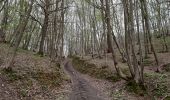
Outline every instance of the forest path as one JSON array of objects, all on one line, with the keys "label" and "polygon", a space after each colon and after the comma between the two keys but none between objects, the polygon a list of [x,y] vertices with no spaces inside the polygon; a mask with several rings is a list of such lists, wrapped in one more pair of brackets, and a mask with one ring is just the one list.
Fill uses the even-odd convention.
[{"label": "forest path", "polygon": [[81,78],[81,74],[74,69],[72,65],[69,61],[67,61],[64,67],[65,67],[65,69],[70,76],[71,77],[72,85],[72,94],[71,92],[69,100],[106,100],[108,99],[104,99],[103,95],[102,97],[100,92],[101,91],[99,91],[93,87],[82,77]]}]

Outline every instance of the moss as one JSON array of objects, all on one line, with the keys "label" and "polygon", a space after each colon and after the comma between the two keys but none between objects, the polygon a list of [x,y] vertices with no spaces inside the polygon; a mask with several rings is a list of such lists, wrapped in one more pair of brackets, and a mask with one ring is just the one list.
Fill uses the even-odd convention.
[{"label": "moss", "polygon": [[146,89],[144,85],[141,85],[132,80],[128,82],[126,86],[126,90],[129,92],[134,93],[138,95],[143,96],[146,94]]},{"label": "moss", "polygon": [[128,68],[123,68],[122,71],[124,74],[130,76],[130,72]]},{"label": "moss", "polygon": [[81,59],[77,57],[73,57],[73,65],[75,68],[76,69],[80,72],[84,74],[87,74],[93,77],[100,79],[105,79],[112,82],[115,82],[120,80],[120,77],[117,76],[117,74],[113,74],[108,68],[108,66],[103,66],[100,68],[96,67],[96,65],[94,64],[90,64]]}]

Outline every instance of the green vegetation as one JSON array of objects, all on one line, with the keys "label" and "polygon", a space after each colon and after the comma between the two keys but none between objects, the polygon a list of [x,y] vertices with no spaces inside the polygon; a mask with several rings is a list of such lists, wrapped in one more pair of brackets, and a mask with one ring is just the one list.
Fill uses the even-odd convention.
[{"label": "green vegetation", "polygon": [[[169,94],[170,90],[168,90],[168,85],[169,87],[168,83],[169,85],[168,80],[167,82],[169,76],[166,74],[162,74],[151,72],[150,73],[146,73],[144,74],[146,82],[145,80],[145,86],[137,84],[133,81],[129,81],[126,85],[125,90],[126,90],[130,93],[133,93],[140,96],[152,96],[150,97],[155,99],[154,100],[157,98],[161,98],[169,95],[168,92]],[[168,100],[170,99],[166,99],[164,100]]]},{"label": "green vegetation", "polygon": [[128,68],[122,68],[122,71],[125,75],[130,76],[130,72]]},{"label": "green vegetation", "polygon": [[153,73],[148,73],[146,74],[145,72],[145,76],[147,83],[147,87],[148,89],[152,94],[155,98],[164,97],[167,95],[168,95],[168,84],[167,80],[169,76],[167,74],[163,74],[155,73],[151,72]]},{"label": "green vegetation", "polygon": [[149,66],[153,64],[153,61],[149,59],[144,59],[143,64],[145,66]]},{"label": "green vegetation", "polygon": [[95,64],[90,64],[86,62],[83,60],[82,60],[78,57],[73,57],[73,65],[75,68],[76,69],[81,72],[81,73],[91,75],[89,76],[95,77],[101,79],[105,79],[112,82],[115,82],[120,80],[120,78],[115,74],[110,71],[107,66],[103,66],[102,68],[97,68]]},{"label": "green vegetation", "polygon": [[112,95],[114,99],[115,100],[125,100],[126,99],[126,95],[125,97],[123,89],[121,89],[114,91],[112,94]]},{"label": "green vegetation", "polygon": [[143,96],[148,93],[146,93],[146,89],[145,86],[138,84],[134,81],[132,80],[133,81],[129,81],[126,86],[125,89],[129,92],[134,93],[138,95]]}]

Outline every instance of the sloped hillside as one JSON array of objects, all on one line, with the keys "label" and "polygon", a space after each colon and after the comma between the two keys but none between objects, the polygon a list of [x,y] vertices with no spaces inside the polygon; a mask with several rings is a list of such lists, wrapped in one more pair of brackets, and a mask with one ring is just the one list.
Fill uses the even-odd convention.
[{"label": "sloped hillside", "polygon": [[9,100],[13,100],[14,98],[18,99],[37,100],[52,100],[56,99],[59,100],[63,100],[67,99],[69,92],[69,85],[65,85],[69,83],[69,79],[65,76],[59,64],[50,61],[50,58],[46,57],[41,57],[28,51],[26,51],[19,49],[16,56],[13,68],[13,71],[8,71],[3,69],[8,63],[11,53],[11,48],[6,44],[0,44],[0,66],[1,64],[0,71],[0,93],[4,96],[0,96],[0,100],[1,99],[7,98]]}]

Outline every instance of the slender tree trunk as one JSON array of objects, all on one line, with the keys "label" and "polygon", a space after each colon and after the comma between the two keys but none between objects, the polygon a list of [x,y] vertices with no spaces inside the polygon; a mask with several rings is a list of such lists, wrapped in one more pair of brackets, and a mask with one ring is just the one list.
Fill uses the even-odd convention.
[{"label": "slender tree trunk", "polygon": [[126,76],[124,75],[120,68],[119,68],[117,59],[115,53],[113,45],[113,39],[111,33],[112,33],[111,28],[111,26],[110,21],[111,23],[110,16],[110,9],[109,0],[106,0],[106,14],[105,18],[106,16],[107,30],[107,40],[109,49],[111,49],[112,57],[113,57],[114,65],[118,75],[122,78],[126,80],[127,80]]},{"label": "slender tree trunk", "polygon": [[43,55],[44,53],[44,44],[47,32],[48,25],[49,17],[49,11],[48,13],[50,1],[49,0],[45,0],[45,5],[44,12],[45,16],[43,25],[41,31],[41,38],[39,50],[38,54]]},{"label": "slender tree trunk", "polygon": [[35,1],[31,0],[31,3],[27,12],[25,15],[25,17],[24,15],[21,21],[23,22],[19,23],[17,31],[16,31],[18,34],[17,41],[16,39],[14,50],[13,49],[13,53],[10,63],[9,61],[9,65],[7,67],[8,70],[12,70],[13,62],[14,64],[14,59],[16,55],[16,52],[18,48],[24,33],[24,31],[26,27],[29,20],[30,14],[32,10],[33,2]]},{"label": "slender tree trunk", "polygon": [[152,42],[152,36],[151,36],[149,23],[148,12],[147,7],[146,0],[140,0],[141,6],[143,10],[142,13],[143,11],[142,15],[144,16],[145,26],[146,32],[148,33],[148,37],[149,41],[152,51],[153,52],[157,67],[157,71],[160,71],[160,69],[158,65],[159,65],[159,63],[155,49]]}]

